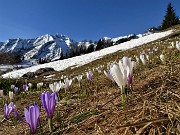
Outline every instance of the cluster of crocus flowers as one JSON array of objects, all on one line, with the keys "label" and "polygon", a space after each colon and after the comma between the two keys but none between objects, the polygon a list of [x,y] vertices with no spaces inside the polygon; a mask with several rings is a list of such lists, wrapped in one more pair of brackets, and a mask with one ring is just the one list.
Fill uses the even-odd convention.
[{"label": "cluster of crocus flowers", "polygon": [[14,111],[16,106],[15,106],[13,102],[10,102],[9,105],[5,104],[4,107],[4,117],[7,118],[11,113],[12,112]]},{"label": "cluster of crocus flowers", "polygon": [[8,115],[9,116],[13,111],[15,115],[19,120],[23,121],[22,120],[19,115],[15,108],[16,108],[15,104],[12,102],[10,102],[9,105],[5,104],[4,107],[4,119],[2,121],[5,119],[7,119]]},{"label": "cluster of crocus flowers", "polygon": [[11,90],[15,93],[17,93],[19,88],[14,85],[11,85]]},{"label": "cluster of crocus flowers", "polygon": [[56,82],[55,82],[51,84],[49,84],[49,88],[51,89],[53,93],[56,92],[56,93],[59,92],[60,88],[60,83]]},{"label": "cluster of crocus flowers", "polygon": [[[133,90],[132,89],[132,79],[133,67],[135,66],[135,62],[131,61],[131,59],[127,57],[123,57],[122,60],[120,60],[118,64],[114,64],[110,70],[111,70],[111,73],[114,80],[117,84],[121,90],[122,100],[122,102],[124,102],[125,96],[126,96],[128,92],[128,89],[129,89]],[[128,88],[127,90],[127,86]]]},{"label": "cluster of crocus flowers", "polygon": [[40,117],[40,113],[39,108],[37,104],[33,104],[35,105],[30,105],[29,108],[29,112],[27,108],[24,108],[24,114],[26,121],[30,128],[31,134],[35,134],[39,121]]},{"label": "cluster of crocus flowers", "polygon": [[51,89],[53,93],[55,93],[56,96],[55,97],[56,100],[58,100],[58,93],[61,87],[62,86],[60,82],[55,82],[51,84],[49,84],[49,88]]},{"label": "cluster of crocus flowers", "polygon": [[42,86],[43,86],[43,82],[39,82],[41,83],[37,83],[37,90],[41,90]]}]

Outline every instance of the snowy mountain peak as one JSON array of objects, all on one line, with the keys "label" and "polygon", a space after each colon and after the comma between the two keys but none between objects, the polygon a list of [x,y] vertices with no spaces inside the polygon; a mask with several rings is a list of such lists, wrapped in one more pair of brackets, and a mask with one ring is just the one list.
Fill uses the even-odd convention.
[{"label": "snowy mountain peak", "polygon": [[76,43],[75,41],[64,35],[59,35],[61,34],[51,35],[47,34],[31,39],[23,39],[19,38],[15,39],[10,39],[0,44],[0,52],[8,52],[17,53],[24,57],[25,60],[34,59],[40,59],[40,58],[44,59],[44,58],[52,60],[53,59],[60,59],[61,57],[62,56],[67,54],[65,53],[68,53],[69,48]]}]

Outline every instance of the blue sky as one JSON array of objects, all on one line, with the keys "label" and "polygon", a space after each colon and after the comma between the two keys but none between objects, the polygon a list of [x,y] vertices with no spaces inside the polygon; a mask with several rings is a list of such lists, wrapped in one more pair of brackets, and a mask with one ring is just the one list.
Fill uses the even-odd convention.
[{"label": "blue sky", "polygon": [[163,20],[168,3],[171,2],[178,16],[180,17],[180,0],[117,0],[0,0],[0,41],[4,41],[11,38],[34,38],[46,34],[64,34],[75,40],[80,41],[85,39],[90,40],[97,40],[102,37],[106,36],[111,37],[115,37],[122,36],[130,34],[135,34],[142,33],[148,28],[154,26],[158,26]]}]

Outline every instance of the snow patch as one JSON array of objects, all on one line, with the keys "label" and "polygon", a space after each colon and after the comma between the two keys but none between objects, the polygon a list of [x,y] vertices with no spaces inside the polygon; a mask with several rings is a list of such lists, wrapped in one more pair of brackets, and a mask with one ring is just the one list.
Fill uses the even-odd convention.
[{"label": "snow patch", "polygon": [[169,35],[172,33],[172,29],[168,31],[159,33],[155,33],[150,35],[144,36],[140,38],[131,40],[132,41],[125,42],[118,45],[117,45],[103,49],[99,51],[98,51],[83,55],[74,57],[67,59],[56,61],[39,65],[37,65],[27,68],[7,73],[1,76],[4,78],[16,78],[20,77],[26,73],[29,72],[34,72],[39,69],[41,68],[45,68],[50,67],[57,71],[61,71],[69,67],[78,67],[84,65],[93,61],[99,59],[108,54],[110,54],[116,52],[120,50],[126,50],[134,47],[139,46],[158,39]]}]

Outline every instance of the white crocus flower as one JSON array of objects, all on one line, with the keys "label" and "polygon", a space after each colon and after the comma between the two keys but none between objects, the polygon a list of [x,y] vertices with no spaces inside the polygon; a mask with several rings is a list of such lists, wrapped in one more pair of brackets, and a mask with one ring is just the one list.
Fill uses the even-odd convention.
[{"label": "white crocus flower", "polygon": [[31,90],[32,86],[32,83],[28,83],[28,86]]},{"label": "white crocus flower", "polygon": [[29,89],[29,87],[27,85],[25,91],[28,91]]},{"label": "white crocus flower", "polygon": [[72,82],[71,78],[70,81],[67,77],[64,81],[64,88],[67,89],[71,86]]},{"label": "white crocus flower", "polygon": [[149,62],[149,56],[150,55],[146,54],[146,58]]},{"label": "white crocus flower", "polygon": [[11,101],[13,98],[13,92],[11,91],[9,91],[9,97]]},{"label": "white crocus flower", "polygon": [[3,97],[3,90],[0,90],[0,97]]},{"label": "white crocus flower", "polygon": [[59,80],[60,89],[64,88],[64,83],[60,81]]},{"label": "white crocus flower", "polygon": [[13,90],[15,86],[16,85],[11,85],[11,90]]},{"label": "white crocus flower", "polygon": [[160,60],[164,63],[165,61],[165,57],[162,53],[160,56]]},{"label": "white crocus flower", "polygon": [[41,89],[42,85],[43,87],[43,82],[39,82],[41,83],[37,83],[37,89]]},{"label": "white crocus flower", "polygon": [[176,47],[180,52],[180,42],[177,41],[176,43]]},{"label": "white crocus flower", "polygon": [[146,60],[143,54],[141,54],[140,56],[141,62],[142,60],[143,65],[146,65]]},{"label": "white crocus flower", "polygon": [[49,88],[51,89],[53,93],[56,92],[58,92],[60,89],[60,84],[57,82],[52,83],[54,84],[49,84]]},{"label": "white crocus flower", "polygon": [[83,76],[84,75],[79,75],[76,77],[78,81],[79,82],[82,80]]}]

